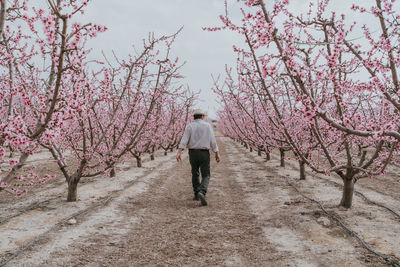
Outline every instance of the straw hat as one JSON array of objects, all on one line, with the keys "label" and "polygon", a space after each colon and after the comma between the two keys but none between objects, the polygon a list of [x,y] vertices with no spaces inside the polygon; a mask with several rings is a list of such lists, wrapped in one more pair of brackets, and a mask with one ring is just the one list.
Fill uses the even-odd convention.
[{"label": "straw hat", "polygon": [[199,109],[195,109],[193,113],[193,115],[206,115],[206,112],[202,111],[204,110]]}]

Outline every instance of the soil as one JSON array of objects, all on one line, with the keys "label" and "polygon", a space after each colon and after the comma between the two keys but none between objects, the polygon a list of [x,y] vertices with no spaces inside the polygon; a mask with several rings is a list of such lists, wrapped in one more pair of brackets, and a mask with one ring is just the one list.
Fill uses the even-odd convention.
[{"label": "soil", "polygon": [[[374,249],[396,260],[400,259],[400,220],[382,208],[371,205],[355,194],[353,207],[348,210],[337,207],[341,194],[340,188],[332,184],[329,180],[340,182],[334,177],[323,177],[326,181],[309,175],[305,181],[299,181],[296,162],[290,162],[286,168],[280,168],[278,155],[272,155],[272,160],[266,162],[263,158],[226,138],[220,137],[218,141],[223,162],[211,164],[211,178],[207,198],[209,206],[201,206],[200,202],[192,200],[190,165],[186,153],[180,163],[175,162],[175,152],[165,156],[157,155],[156,160],[144,162],[144,168],[136,168],[134,161],[119,166],[116,178],[100,177],[86,181],[78,187],[79,201],[69,204],[65,200],[65,184],[58,182],[44,186],[45,190],[32,192],[22,199],[10,199],[1,191],[0,214],[2,219],[16,214],[28,206],[48,198],[52,199],[0,224],[1,239],[0,248],[0,263],[44,232],[39,241],[10,261],[8,266],[245,266],[387,266],[382,260],[365,250],[355,238],[349,235],[334,221],[323,213],[318,205],[300,196],[286,181],[285,177],[307,195],[320,201],[328,211],[334,214],[359,235]],[[386,205],[399,212],[400,198],[394,171],[374,181],[380,185],[375,187],[372,180],[357,184],[355,188],[373,200]],[[112,198],[105,203],[89,209],[108,197]],[[87,209],[86,213],[75,216],[70,215]],[[385,184],[391,187],[390,191],[384,190]]]}]

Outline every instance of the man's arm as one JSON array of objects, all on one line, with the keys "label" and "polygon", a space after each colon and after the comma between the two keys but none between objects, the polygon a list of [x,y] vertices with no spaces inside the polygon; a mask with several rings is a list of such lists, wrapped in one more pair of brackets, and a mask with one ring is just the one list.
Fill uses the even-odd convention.
[{"label": "man's arm", "polygon": [[219,152],[215,152],[215,158],[217,163],[219,163],[221,161]]},{"label": "man's arm", "polygon": [[210,124],[209,127],[211,134],[211,139],[210,144],[212,149],[215,154],[215,158],[217,163],[219,163],[221,159],[220,160],[220,156],[218,146],[216,142],[216,141],[213,129],[212,128]]},{"label": "man's arm", "polygon": [[190,128],[188,124],[186,127],[180,143],[178,147],[178,151],[176,157],[177,161],[180,162],[181,160],[181,155],[182,151],[186,148],[189,141],[190,135]]},{"label": "man's arm", "polygon": [[180,162],[181,160],[181,154],[183,150],[184,149],[178,148],[178,151],[176,157],[177,161]]}]

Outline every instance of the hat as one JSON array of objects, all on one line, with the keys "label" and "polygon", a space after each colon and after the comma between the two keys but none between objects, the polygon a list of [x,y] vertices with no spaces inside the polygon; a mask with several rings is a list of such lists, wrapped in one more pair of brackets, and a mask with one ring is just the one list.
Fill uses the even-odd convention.
[{"label": "hat", "polygon": [[193,115],[206,115],[206,113],[200,109],[195,109],[193,113]]}]

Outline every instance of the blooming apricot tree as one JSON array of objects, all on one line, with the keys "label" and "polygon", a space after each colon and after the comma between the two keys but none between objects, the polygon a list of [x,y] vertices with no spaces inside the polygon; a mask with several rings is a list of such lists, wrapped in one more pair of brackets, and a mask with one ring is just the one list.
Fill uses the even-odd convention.
[{"label": "blooming apricot tree", "polygon": [[[19,159],[6,162],[10,168],[3,168],[1,174],[3,188],[9,186],[8,182],[15,177],[16,173],[25,163],[28,157],[44,142],[50,142],[57,137],[60,128],[63,124],[65,116],[69,116],[69,96],[74,94],[74,87],[69,87],[81,70],[83,61],[87,54],[87,50],[81,50],[89,38],[94,38],[97,33],[107,30],[102,26],[89,24],[83,25],[76,23],[69,23],[77,13],[82,13],[87,1],[48,1],[49,9],[47,10],[36,8],[28,1],[12,1],[10,7],[6,6],[10,2],[2,0],[0,7],[0,69],[0,85],[2,89],[0,95],[1,106],[0,111],[1,122],[0,127],[0,160],[4,161],[6,148],[20,152]],[[27,190],[21,190],[14,187],[13,189],[18,195],[22,195]],[[60,13],[63,8],[64,14]]]},{"label": "blooming apricot tree", "polygon": [[[169,60],[169,51],[177,33],[173,35],[156,38],[151,35],[148,40],[144,42],[142,52],[124,59],[116,59],[117,67],[104,67],[101,71],[91,74],[87,71],[83,71],[75,78],[73,86],[78,89],[72,97],[73,101],[71,112],[75,115],[64,122],[65,127],[60,128],[59,140],[45,145],[52,153],[65,177],[68,184],[68,201],[77,201],[77,186],[81,178],[96,176],[102,173],[110,173],[115,176],[114,166],[118,161],[126,159],[130,151],[136,158],[141,156],[135,153],[153,152],[158,146],[158,136],[162,126],[163,107],[185,95],[182,86],[173,87],[182,77],[178,72],[181,66],[178,59]],[[77,167],[69,167],[65,158],[65,153],[70,154],[77,160]],[[163,46],[167,47],[165,56],[161,53]],[[175,129],[175,134],[179,134],[183,129]]]},{"label": "blooming apricot tree", "polygon": [[[82,177],[90,177],[105,173],[115,175],[115,166],[118,161],[128,160],[129,151],[149,152],[159,148],[161,132],[174,136],[179,136],[182,129],[181,124],[187,120],[187,115],[182,110],[189,110],[194,100],[180,83],[183,77],[178,73],[182,65],[178,58],[171,59],[171,47],[179,31],[171,36],[162,36],[157,38],[150,34],[148,39],[143,41],[143,48],[124,58],[96,60],[88,60],[89,50],[86,42],[107,28],[92,23],[84,24],[76,22],[75,17],[83,13],[89,1],[47,0],[48,9],[37,8],[33,1],[1,1],[0,22],[0,88],[0,100],[2,104],[0,108],[0,140],[1,180],[3,188],[10,187],[19,197],[26,192],[26,187],[43,183],[53,177],[52,175],[21,177],[17,183],[11,183],[25,163],[28,157],[41,147],[48,148],[68,185],[67,201],[76,201],[78,183]],[[20,156],[18,160],[14,159],[6,160],[5,155],[7,150],[16,151]],[[164,127],[164,116],[171,118],[171,130]],[[178,108],[168,109],[174,103],[185,103]]]},{"label": "blooming apricot tree", "polygon": [[[393,1],[376,0],[374,5],[364,8],[354,5],[352,9],[362,13],[368,10],[372,18],[376,19],[380,26],[380,34],[374,36],[366,24],[362,26],[366,42],[351,39],[356,23],[349,23],[345,15],[327,11],[330,0],[320,1],[315,5],[311,0],[309,11],[304,14],[295,14],[288,1],[276,1],[268,6],[263,0],[244,1],[243,18],[241,25],[234,24],[226,15],[221,17],[225,27],[242,35],[247,45],[247,49],[234,48],[244,56],[238,59],[240,65],[247,66],[248,71],[238,73],[237,91],[249,98],[253,95],[267,96],[258,103],[269,107],[261,110],[272,124],[272,129],[282,135],[300,161],[307,164],[314,171],[320,173],[335,173],[343,180],[344,186],[341,206],[351,207],[355,181],[359,179],[381,174],[397,150],[399,138],[398,133],[398,84],[397,71],[400,61],[398,46],[398,16]],[[265,139],[275,139],[265,132]],[[230,114],[224,113],[223,118],[230,118]],[[243,83],[243,79],[251,81]]]}]

